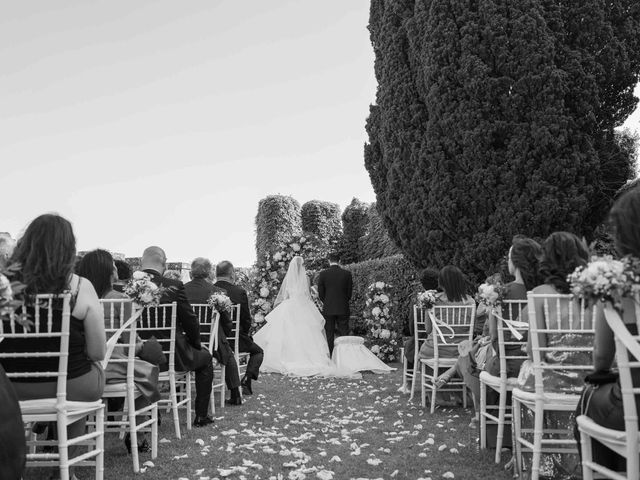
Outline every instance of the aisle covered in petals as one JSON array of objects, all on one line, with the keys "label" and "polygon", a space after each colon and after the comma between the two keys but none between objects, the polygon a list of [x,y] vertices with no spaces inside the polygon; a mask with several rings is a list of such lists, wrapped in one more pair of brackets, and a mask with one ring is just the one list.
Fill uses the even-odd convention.
[{"label": "aisle covered in petals", "polygon": [[158,458],[139,477],[132,474],[124,447],[118,447],[114,435],[107,436],[107,445],[113,445],[112,453],[106,457],[105,478],[133,479],[146,477],[196,480],[220,478],[243,479],[351,479],[485,478],[508,479],[510,475],[491,462],[492,455],[479,455],[476,441],[478,429],[469,425],[470,412],[459,408],[438,410],[432,416],[417,403],[407,404],[407,397],[396,392],[400,379],[399,372],[388,375],[365,374],[362,380],[288,378],[277,375],[263,375],[255,389],[255,394],[241,407],[228,407],[218,415],[214,427],[190,430],[182,440],[174,440],[169,422],[163,422],[160,432],[161,441]]}]

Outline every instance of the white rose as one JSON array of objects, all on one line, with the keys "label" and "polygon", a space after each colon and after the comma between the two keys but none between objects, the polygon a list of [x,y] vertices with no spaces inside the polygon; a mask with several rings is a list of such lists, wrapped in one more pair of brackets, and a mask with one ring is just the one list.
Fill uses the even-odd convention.
[{"label": "white rose", "polygon": [[140,270],[133,272],[132,276],[133,280],[141,280],[146,278],[149,276],[143,271]]},{"label": "white rose", "polygon": [[307,240],[306,239],[305,237],[301,237],[300,240],[301,243],[303,243]]},{"label": "white rose", "polygon": [[379,281],[375,283],[375,287],[379,289],[383,289],[385,287],[385,283],[380,281]]},{"label": "white rose", "polygon": [[299,244],[297,243],[293,243],[291,246],[293,250],[294,251],[296,252],[300,251],[301,248]]},{"label": "white rose", "polygon": [[278,261],[282,260],[282,254],[279,252],[278,252],[274,254],[273,258],[276,262],[280,262]]},{"label": "white rose", "polygon": [[378,307],[374,307],[372,310],[372,315],[376,317],[380,315],[381,311],[382,310]]},{"label": "white rose", "polygon": [[262,287],[259,292],[261,297],[266,298],[269,296],[270,290],[266,287]]},{"label": "white rose", "polygon": [[382,329],[380,333],[380,338],[385,339],[386,339],[390,338],[391,334],[391,332],[390,331],[386,329]]},{"label": "white rose", "polygon": [[271,267],[271,263],[268,261],[267,261],[265,266],[266,266],[267,269],[270,269]]},{"label": "white rose", "polygon": [[158,290],[158,286],[154,283],[153,282],[149,282],[147,286],[147,287],[150,291],[154,292]]},{"label": "white rose", "polygon": [[380,296],[380,301],[382,301],[384,303],[388,303],[389,301],[389,297],[387,295],[383,294],[381,295]]},{"label": "white rose", "polygon": [[260,323],[264,322],[264,315],[261,313],[256,313],[254,317],[254,319],[256,323]]},{"label": "white rose", "polygon": [[380,353],[380,347],[377,345],[373,345],[370,350],[371,350],[372,353],[376,354]]},{"label": "white rose", "polygon": [[153,300],[153,296],[151,293],[147,292],[140,294],[140,301],[145,304],[151,303]]},{"label": "white rose", "polygon": [[269,275],[272,280],[275,280],[276,279],[278,275],[277,276],[277,272],[270,272],[270,274]]}]

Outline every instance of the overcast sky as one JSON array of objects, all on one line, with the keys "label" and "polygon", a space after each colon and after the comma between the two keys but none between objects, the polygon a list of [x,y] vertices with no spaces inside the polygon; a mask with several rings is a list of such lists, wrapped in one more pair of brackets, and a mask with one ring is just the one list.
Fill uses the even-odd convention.
[{"label": "overcast sky", "polygon": [[100,247],[137,257],[151,243],[163,247],[171,261],[189,261],[198,255],[248,266],[255,260],[254,222],[258,201],[269,194],[293,195],[301,204],[312,199],[334,201],[344,208],[354,196],[368,202],[375,200],[363,163],[364,123],[375,94],[373,55],[367,32],[369,0],[301,0],[238,1],[200,0],[18,1],[0,0],[0,154],[3,204],[0,229],[17,237],[30,220],[46,211],[55,211],[73,221],[80,251]]}]

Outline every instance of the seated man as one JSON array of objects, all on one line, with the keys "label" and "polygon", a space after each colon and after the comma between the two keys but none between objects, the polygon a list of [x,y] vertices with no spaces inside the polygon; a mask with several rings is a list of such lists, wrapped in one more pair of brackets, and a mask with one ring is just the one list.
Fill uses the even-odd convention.
[{"label": "seated man", "polygon": [[[198,320],[186,297],[184,286],[181,281],[167,278],[162,276],[166,268],[166,254],[161,248],[153,246],[144,250],[141,264],[142,270],[150,275],[154,283],[165,289],[159,303],[166,303],[177,302],[177,326],[176,337],[181,336],[181,342],[176,338],[176,349],[175,362],[177,371],[194,371],[196,389],[195,408],[196,418],[192,424],[197,427],[204,426],[214,423],[213,419],[208,416],[209,402],[212,388],[213,376],[213,368],[212,357],[208,351],[202,348]],[[145,336],[151,336],[152,332],[144,331]],[[160,337],[164,332],[156,332],[156,337]]]},{"label": "seated man", "polygon": [[[226,366],[225,371],[225,379],[226,385],[231,393],[231,398],[225,402],[231,405],[241,405],[242,401],[240,393],[240,380],[236,361],[233,350],[229,344],[227,337],[232,334],[232,325],[230,316],[228,312],[220,312],[220,319],[218,329],[218,346],[214,355],[219,362]],[[214,286],[211,280],[213,273],[213,267],[210,261],[206,258],[198,257],[192,261],[190,275],[192,280],[184,285],[187,298],[191,304],[206,304],[210,296],[215,292],[227,293],[219,287]]]},{"label": "seated man", "polygon": [[225,290],[232,303],[240,305],[240,317],[239,352],[248,352],[250,356],[245,374],[241,382],[244,395],[252,395],[251,381],[258,379],[260,365],[262,364],[264,352],[261,347],[254,343],[250,333],[252,321],[247,295],[245,290],[241,287],[235,285],[235,273],[234,266],[228,261],[222,261],[216,267],[216,273],[217,281],[214,285]]}]

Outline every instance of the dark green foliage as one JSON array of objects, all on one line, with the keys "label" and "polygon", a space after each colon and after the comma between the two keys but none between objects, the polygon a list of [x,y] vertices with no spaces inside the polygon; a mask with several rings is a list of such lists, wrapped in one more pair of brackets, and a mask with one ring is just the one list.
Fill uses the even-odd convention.
[{"label": "dark green foliage", "polygon": [[340,215],[340,207],[334,203],[316,200],[312,200],[304,204],[301,209],[302,225],[303,232],[315,235],[324,245],[327,249],[335,249],[342,234],[342,225]]},{"label": "dark green foliage", "polygon": [[293,198],[289,196],[275,195],[271,195],[263,199],[259,202],[258,211],[256,218],[256,249],[258,262],[263,262],[266,256],[271,256],[274,252],[283,248],[285,242],[289,240],[293,236],[301,234],[301,213],[300,204]]},{"label": "dark green foliage", "polygon": [[369,206],[367,214],[368,218],[368,232],[359,239],[359,243],[360,261],[386,257],[400,253],[398,248],[389,236],[382,220],[377,210],[375,202]]},{"label": "dark green foliage", "polygon": [[359,243],[359,238],[365,235],[368,230],[368,205],[354,197],[351,202],[345,209],[342,215],[343,235],[339,245],[339,251],[342,263],[353,263],[358,262],[360,258]]},{"label": "dark green foliage", "polygon": [[415,296],[422,288],[419,282],[418,273],[412,265],[401,255],[393,256],[346,265],[343,267],[351,271],[353,278],[353,294],[350,307],[352,312],[351,327],[355,335],[364,335],[366,330],[362,313],[365,307],[366,293],[369,286],[376,281],[382,281],[392,285],[391,294],[394,305],[391,310],[391,316],[399,317],[398,325],[402,328],[411,318],[413,305],[415,301]]},{"label": "dark green foliage", "polygon": [[632,174],[632,161],[624,142],[616,141],[612,127],[620,125],[637,104],[632,92],[640,71],[640,4],[634,0],[566,2],[552,0],[398,1],[372,0],[369,27],[376,57],[375,70],[378,82],[377,105],[372,105],[366,127],[370,141],[365,147],[365,161],[377,198],[378,209],[390,235],[409,260],[418,266],[454,264],[477,280],[494,271],[515,233],[544,239],[553,230],[568,230],[591,239],[596,226],[602,221],[616,191]]}]

